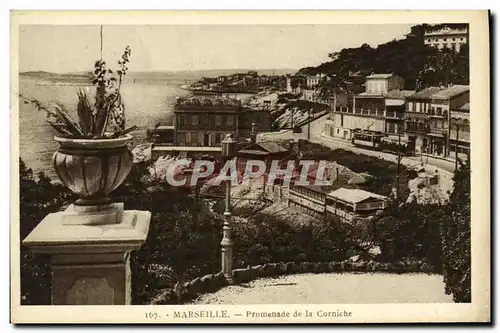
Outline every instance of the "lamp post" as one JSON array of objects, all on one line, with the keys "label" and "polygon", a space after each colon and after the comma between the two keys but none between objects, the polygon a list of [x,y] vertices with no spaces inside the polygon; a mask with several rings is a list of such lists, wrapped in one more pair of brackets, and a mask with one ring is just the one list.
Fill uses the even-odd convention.
[{"label": "lamp post", "polygon": [[[229,284],[234,284],[232,271],[233,261],[233,243],[231,237],[231,228],[230,224],[231,216],[231,180],[225,180],[225,206],[223,230],[223,237],[221,242],[222,262],[222,271]],[[221,155],[224,163],[232,159],[236,156],[236,147],[237,141],[234,140],[231,134],[228,134],[221,143],[222,149]]]}]

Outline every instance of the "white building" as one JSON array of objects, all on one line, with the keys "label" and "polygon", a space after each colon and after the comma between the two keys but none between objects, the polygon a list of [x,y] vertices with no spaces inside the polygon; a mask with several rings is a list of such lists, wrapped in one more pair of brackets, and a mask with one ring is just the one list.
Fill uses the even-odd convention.
[{"label": "white building", "polygon": [[424,44],[441,49],[445,47],[452,49],[459,53],[461,46],[462,46],[468,43],[469,34],[467,27],[460,27],[462,28],[455,27],[445,26],[439,29],[431,29],[425,32],[424,37]]},{"label": "white building", "polygon": [[326,202],[325,209],[327,214],[338,216],[348,222],[354,222],[376,215],[377,211],[383,210],[387,208],[389,203],[387,197],[359,189],[340,188],[331,192],[326,195]]},{"label": "white building", "polygon": [[365,88],[366,94],[385,94],[392,90],[399,90],[403,89],[404,84],[404,80],[400,77],[391,73],[385,74],[373,74],[366,77]]},{"label": "white building", "polygon": [[352,140],[353,131],[357,129],[381,132],[385,132],[385,95],[390,91],[403,89],[404,80],[400,77],[391,73],[386,74],[373,74],[367,77],[365,83],[366,91],[355,96],[352,109],[345,107],[335,108],[331,122],[325,122],[325,131],[331,136],[338,137],[347,140]]},{"label": "white building", "polygon": [[306,80],[306,85],[307,89],[311,89],[312,90],[316,88],[316,87],[321,81],[325,76],[325,74],[318,74],[315,76],[308,76]]}]

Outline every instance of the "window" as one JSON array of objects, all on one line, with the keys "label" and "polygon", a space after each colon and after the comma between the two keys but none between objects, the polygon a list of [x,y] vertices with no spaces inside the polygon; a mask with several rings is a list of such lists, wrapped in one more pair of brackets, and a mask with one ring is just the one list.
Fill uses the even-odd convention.
[{"label": "window", "polygon": [[215,136],[215,144],[218,145],[221,143],[221,135],[220,133],[216,133]]},{"label": "window", "polygon": [[188,144],[188,146],[191,142],[191,132],[187,132],[186,135],[186,144]]},{"label": "window", "polygon": [[442,40],[446,42],[447,40],[447,38],[445,38]]},{"label": "window", "polygon": [[192,118],[192,124],[195,126],[199,125],[198,124],[198,117],[197,115],[193,115]]},{"label": "window", "polygon": [[185,116],[181,115],[180,117],[179,115],[179,124],[180,128],[184,128],[185,126]]},{"label": "window", "polygon": [[455,38],[452,38],[452,41],[455,41]]},{"label": "window", "polygon": [[343,125],[344,120],[344,116],[342,114],[341,117],[341,127],[345,127]]},{"label": "window", "polygon": [[439,115],[439,117],[442,113],[442,108],[441,107],[437,107],[437,115]]},{"label": "window", "polygon": [[338,128],[337,130],[337,134],[339,134],[340,130]]},{"label": "window", "polygon": [[220,126],[221,124],[221,116],[216,116],[215,121],[216,126]]},{"label": "window", "polygon": [[234,120],[232,115],[228,115],[227,118],[227,125],[229,126],[233,126]]}]

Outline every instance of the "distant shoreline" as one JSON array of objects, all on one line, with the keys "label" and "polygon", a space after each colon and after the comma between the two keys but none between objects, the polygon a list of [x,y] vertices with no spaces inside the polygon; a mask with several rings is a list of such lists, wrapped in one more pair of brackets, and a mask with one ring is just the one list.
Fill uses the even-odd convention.
[{"label": "distant shoreline", "polygon": [[182,86],[181,88],[189,91],[195,93],[195,92],[208,93],[212,93],[231,94],[258,94],[259,92],[260,91],[252,90],[248,90],[240,91],[228,89],[228,90],[205,89],[199,89]]}]

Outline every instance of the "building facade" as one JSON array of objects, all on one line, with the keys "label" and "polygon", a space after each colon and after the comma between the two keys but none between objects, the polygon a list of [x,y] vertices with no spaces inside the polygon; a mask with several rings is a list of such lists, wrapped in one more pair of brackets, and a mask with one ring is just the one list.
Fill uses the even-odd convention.
[{"label": "building facade", "polygon": [[461,47],[467,44],[469,38],[469,34],[467,26],[459,27],[444,26],[438,29],[431,28],[425,32],[424,37],[424,41],[425,45],[428,45],[439,49],[448,48],[459,52]]},{"label": "building facade", "polygon": [[404,82],[401,77],[391,74],[373,74],[366,77],[365,86],[366,91],[355,96],[353,102],[353,106],[351,110],[346,106],[340,106],[333,111],[333,118],[331,123],[325,125],[327,133],[333,136],[348,140],[352,140],[353,131],[360,129],[380,132],[382,133],[386,131],[385,106],[385,95],[392,90],[399,90],[403,88]]},{"label": "building facade", "polygon": [[468,102],[459,108],[455,108],[451,109],[450,118],[450,152],[454,157],[457,156],[461,158],[470,153],[470,106]]},{"label": "building facade", "polygon": [[177,146],[188,146],[211,147],[220,146],[225,135],[231,133],[234,137],[238,137],[239,121],[239,117],[241,109],[241,101],[219,96],[196,96],[189,98],[178,98],[174,108],[175,142]]},{"label": "building facade", "polygon": [[384,132],[388,135],[398,135],[398,133],[404,133],[405,129],[405,111],[406,97],[411,95],[415,93],[414,91],[406,90],[393,90],[385,94],[385,127]]},{"label": "building facade", "polygon": [[407,97],[405,121],[407,135],[409,140],[415,140],[416,149],[429,154],[444,157],[450,156],[450,140],[451,134],[450,130],[451,110],[457,110],[464,105],[468,103],[470,99],[469,86],[463,85],[455,85],[448,87],[430,87]]}]

